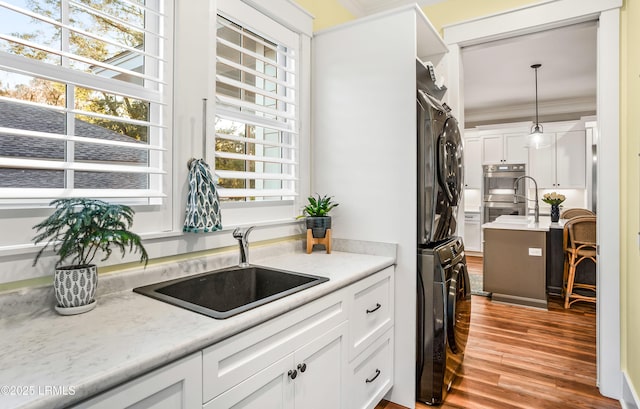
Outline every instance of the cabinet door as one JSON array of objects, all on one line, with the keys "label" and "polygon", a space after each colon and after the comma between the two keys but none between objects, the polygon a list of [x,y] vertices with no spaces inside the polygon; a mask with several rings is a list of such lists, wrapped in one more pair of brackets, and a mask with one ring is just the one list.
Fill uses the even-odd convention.
[{"label": "cabinet door", "polygon": [[519,164],[522,163],[526,164],[528,160],[528,155],[527,134],[523,133],[516,133],[512,134],[504,134],[504,147],[505,163]]},{"label": "cabinet door", "polygon": [[503,163],[504,158],[503,145],[503,135],[491,135],[482,137],[482,162],[485,164],[498,164]]},{"label": "cabinet door", "polygon": [[464,237],[463,237],[465,249],[469,251],[481,251],[481,236],[480,219],[479,214],[465,214]]},{"label": "cabinet door", "polygon": [[74,409],[86,408],[97,409],[126,408],[131,409],[194,409],[202,407],[202,354],[198,352],[188,357],[142,376],[75,406]]},{"label": "cabinet door", "polygon": [[465,139],[464,150],[464,176],[465,188],[474,189],[480,189],[482,176],[482,157],[481,142],[479,138],[471,138],[469,139]]},{"label": "cabinet door", "polygon": [[294,409],[293,383],[296,379],[291,379],[289,372],[294,369],[294,363],[293,354],[289,354],[263,370],[205,404],[202,409],[263,409],[267,408],[280,409]]},{"label": "cabinet door", "polygon": [[568,132],[561,132],[556,134],[556,187],[564,189],[584,189],[586,178],[586,137],[584,131],[570,131]]},{"label": "cabinet door", "polygon": [[[295,388],[295,409],[309,409],[344,408],[346,377],[347,347],[346,335],[347,331],[347,323],[345,322],[332,330],[301,348],[295,352],[295,368],[298,373],[294,382]],[[266,405],[264,408],[273,406]]]},{"label": "cabinet door", "polygon": [[550,189],[556,187],[555,168],[555,143],[553,142],[555,139],[555,134],[543,134],[543,139],[553,141],[550,143],[546,143],[537,148],[531,148],[529,151],[528,175],[532,176],[537,182],[539,189]]}]

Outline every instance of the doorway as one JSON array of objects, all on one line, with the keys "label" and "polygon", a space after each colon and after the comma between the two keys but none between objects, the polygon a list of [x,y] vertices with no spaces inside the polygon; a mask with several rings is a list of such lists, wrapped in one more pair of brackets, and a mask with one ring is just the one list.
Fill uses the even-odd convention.
[{"label": "doorway", "polygon": [[619,271],[620,229],[620,216],[618,201],[620,196],[619,181],[619,87],[620,42],[619,33],[621,0],[607,0],[596,3],[577,0],[568,0],[560,2],[546,2],[487,17],[445,27],[444,39],[449,48],[448,75],[450,105],[454,108],[454,115],[464,122],[463,70],[461,51],[464,47],[589,21],[597,21],[597,104],[598,132],[600,140],[597,174],[599,182],[597,188],[599,220],[598,227],[599,259],[599,270],[619,273],[598,274],[599,295],[597,305],[597,363],[599,388],[603,395],[617,399],[622,396],[622,374],[620,366],[620,303],[619,299],[620,283]]}]

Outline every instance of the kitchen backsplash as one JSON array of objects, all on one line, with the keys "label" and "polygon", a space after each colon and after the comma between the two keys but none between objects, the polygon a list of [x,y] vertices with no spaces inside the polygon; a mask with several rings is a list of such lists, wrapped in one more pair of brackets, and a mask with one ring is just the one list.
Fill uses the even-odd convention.
[{"label": "kitchen backsplash", "polygon": [[[576,208],[588,208],[587,203],[587,193],[586,189],[561,189],[557,190],[547,189],[539,189],[539,200],[546,193],[550,193],[554,191],[562,194],[566,196],[565,202],[561,205],[561,209]],[[479,212],[482,204],[482,195],[480,189],[465,189],[464,194],[464,206],[465,212]],[[540,200],[539,205],[541,214],[548,214],[550,211],[550,206]],[[535,197],[534,189],[529,189],[528,197],[532,199]],[[529,202],[529,206],[533,209],[533,202]]]}]

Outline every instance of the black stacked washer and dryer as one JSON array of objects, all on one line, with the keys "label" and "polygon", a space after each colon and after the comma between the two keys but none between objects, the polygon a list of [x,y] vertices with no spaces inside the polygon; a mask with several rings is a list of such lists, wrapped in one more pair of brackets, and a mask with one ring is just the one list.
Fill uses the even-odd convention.
[{"label": "black stacked washer and dryer", "polygon": [[456,237],[458,206],[461,200],[463,181],[462,143],[457,121],[449,112],[448,107],[440,102],[442,90],[434,84],[433,71],[417,60],[418,190],[417,281],[416,388],[417,400],[430,405],[441,404],[462,362],[469,331],[471,308],[471,292],[462,237]]}]

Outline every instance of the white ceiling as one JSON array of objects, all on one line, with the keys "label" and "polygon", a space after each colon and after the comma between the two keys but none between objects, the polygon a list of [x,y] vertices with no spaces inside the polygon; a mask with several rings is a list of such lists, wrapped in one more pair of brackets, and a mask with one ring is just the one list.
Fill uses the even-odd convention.
[{"label": "white ceiling", "polygon": [[530,66],[536,63],[543,64],[538,70],[538,96],[541,121],[574,118],[595,113],[596,105],[596,42],[597,28],[595,22],[588,22],[464,48],[462,52],[464,83],[465,124],[498,122],[535,118],[535,72]]}]

